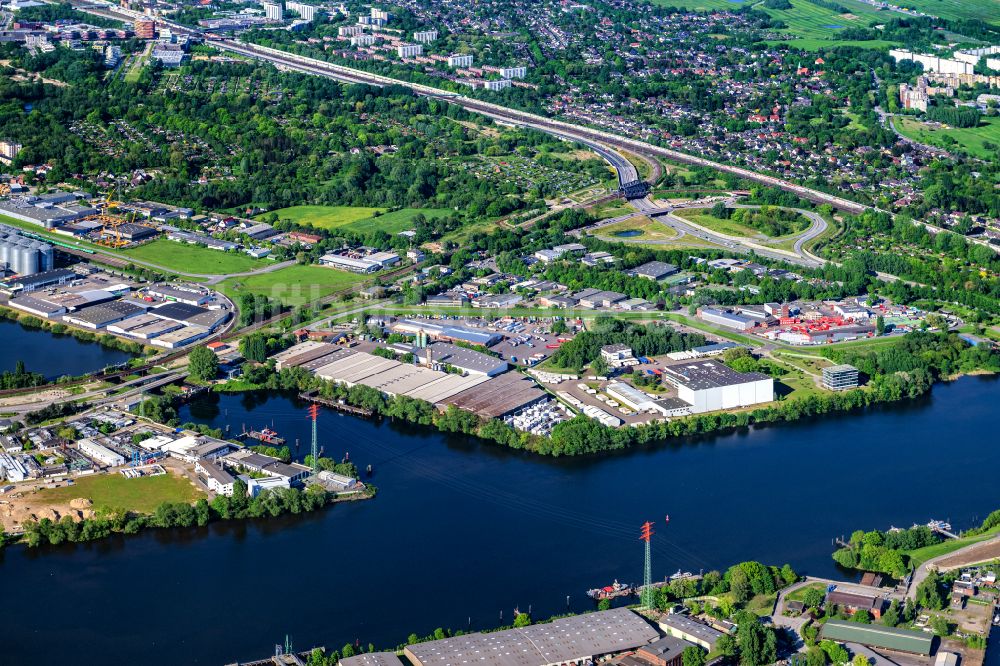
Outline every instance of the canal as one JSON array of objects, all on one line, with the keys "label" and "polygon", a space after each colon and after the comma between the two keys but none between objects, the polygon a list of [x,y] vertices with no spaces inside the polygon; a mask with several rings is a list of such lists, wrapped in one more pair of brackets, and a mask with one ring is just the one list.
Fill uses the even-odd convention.
[{"label": "canal", "polygon": [[[376,500],[339,505],[318,514],[181,531],[148,532],[136,537],[32,551],[16,546],[0,555],[6,605],[1,662],[15,664],[57,661],[65,663],[221,664],[268,655],[288,632],[299,650],[319,643],[338,648],[348,642],[392,646],[437,627],[486,628],[510,619],[515,606],[542,618],[566,610],[590,607],[584,590],[613,581],[638,582],[643,574],[639,524],[654,520],[653,577],[725,566],[752,558],[822,576],[841,576],[830,558],[832,538],[858,528],[886,528],[941,518],[966,528],[1000,505],[996,483],[970,481],[958,470],[989,470],[1000,464],[993,414],[1000,394],[1000,381],[975,376],[935,388],[931,397],[869,412],[755,429],[600,458],[542,459],[409,425],[368,421],[324,411],[318,426],[325,453],[375,467]],[[184,408],[181,417],[233,428],[272,425],[305,454],[310,427],[302,406],[285,395],[209,396]]]},{"label": "canal", "polygon": [[4,341],[0,349],[0,371],[13,371],[18,360],[24,361],[28,371],[41,373],[51,380],[66,375],[76,376],[95,372],[107,366],[128,361],[132,356],[126,352],[105,347],[95,342],[85,342],[69,335],[58,335],[39,329],[30,329],[10,320],[2,319],[0,323],[0,340]]}]

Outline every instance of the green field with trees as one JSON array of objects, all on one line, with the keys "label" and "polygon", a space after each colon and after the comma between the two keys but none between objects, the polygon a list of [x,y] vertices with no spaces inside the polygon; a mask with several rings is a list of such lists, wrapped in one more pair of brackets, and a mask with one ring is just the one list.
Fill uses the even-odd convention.
[{"label": "green field with trees", "polygon": [[368,234],[377,231],[393,234],[412,229],[418,215],[427,220],[433,220],[455,212],[450,210],[425,208],[405,208],[389,212],[382,208],[342,206],[322,206],[305,205],[279,209],[257,217],[265,221],[288,221],[295,225],[319,229],[348,231],[358,234]]}]

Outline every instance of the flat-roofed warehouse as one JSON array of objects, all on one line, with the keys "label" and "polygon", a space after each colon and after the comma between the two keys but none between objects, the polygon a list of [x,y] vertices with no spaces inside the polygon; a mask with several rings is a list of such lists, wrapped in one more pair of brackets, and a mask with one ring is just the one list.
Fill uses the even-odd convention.
[{"label": "flat-roofed warehouse", "polygon": [[538,388],[534,381],[515,373],[497,376],[484,383],[449,397],[439,407],[452,404],[461,409],[472,412],[484,418],[499,418],[549,397],[544,391]]},{"label": "flat-roofed warehouse", "polygon": [[592,660],[600,656],[632,650],[660,637],[658,632],[640,616],[627,609],[614,609],[564,618],[548,623],[490,633],[476,633],[406,646],[404,655],[416,666],[547,666]]},{"label": "flat-roofed warehouse", "polygon": [[839,620],[830,620],[822,627],[822,638],[837,641],[855,643],[887,650],[929,656],[932,651],[934,636],[923,632],[889,627],[878,625],[871,625]]},{"label": "flat-roofed warehouse", "polygon": [[663,372],[663,380],[677,388],[678,397],[692,406],[692,412],[696,413],[744,407],[774,401],[773,377],[759,373],[740,373],[719,362],[712,360],[691,360],[665,366]]},{"label": "flat-roofed warehouse", "polygon": [[335,352],[334,346],[318,341],[310,340],[295,345],[274,355],[273,358],[276,362],[276,370],[280,370],[286,367],[295,367],[314,358]]},{"label": "flat-roofed warehouse", "polygon": [[63,317],[66,321],[85,328],[100,329],[112,324],[117,323],[126,319],[143,314],[145,310],[141,307],[121,301],[108,303],[86,307]]}]

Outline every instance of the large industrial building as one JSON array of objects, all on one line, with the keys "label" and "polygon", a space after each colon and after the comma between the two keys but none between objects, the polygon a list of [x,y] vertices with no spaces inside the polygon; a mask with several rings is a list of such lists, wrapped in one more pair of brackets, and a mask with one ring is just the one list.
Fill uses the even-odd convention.
[{"label": "large industrial building", "polygon": [[475,633],[406,646],[403,653],[414,666],[459,666],[463,664],[480,664],[484,666],[546,666],[577,663],[596,662],[599,657],[636,649],[660,638],[657,630],[631,610],[620,608],[568,617],[547,623],[489,633]]},{"label": "large industrial building", "polygon": [[0,267],[13,274],[20,275],[31,275],[41,272],[52,270],[54,266],[54,250],[52,246],[46,243],[23,236],[11,227],[0,225]]},{"label": "large industrial building", "polygon": [[503,339],[502,335],[494,331],[486,329],[478,330],[446,324],[439,324],[432,321],[416,320],[400,320],[391,326],[391,332],[412,335],[423,334],[435,339],[447,341],[460,341],[489,347]]},{"label": "large industrial building", "polygon": [[[492,357],[476,371],[463,376],[358,351],[327,343],[307,341],[275,355],[276,368],[300,367],[315,374],[319,378],[348,386],[362,385],[374,388],[390,396],[400,395],[429,402],[441,409],[454,405],[485,418],[499,418],[547,398],[547,394],[528,378],[510,373],[492,377],[487,372],[497,368]],[[480,361],[471,358],[471,364],[480,365]]]},{"label": "large industrial building", "polygon": [[88,216],[98,214],[98,210],[80,203],[76,195],[62,192],[55,192],[47,194],[23,196],[0,201],[0,214],[47,228],[54,228],[66,223],[75,221]]},{"label": "large industrial building", "polygon": [[704,321],[737,330],[744,331],[754,328],[760,321],[751,317],[714,308],[703,307],[698,309],[697,313],[698,317]]},{"label": "large industrial building", "polygon": [[837,620],[830,620],[823,626],[821,634],[822,638],[840,642],[856,643],[885,650],[927,656],[931,654],[935,636],[922,632],[884,626]]},{"label": "large industrial building", "polygon": [[684,361],[663,368],[663,380],[675,387],[679,398],[690,405],[692,413],[700,413],[718,410],[739,408],[774,401],[773,377],[758,373],[740,373],[715,360]]}]

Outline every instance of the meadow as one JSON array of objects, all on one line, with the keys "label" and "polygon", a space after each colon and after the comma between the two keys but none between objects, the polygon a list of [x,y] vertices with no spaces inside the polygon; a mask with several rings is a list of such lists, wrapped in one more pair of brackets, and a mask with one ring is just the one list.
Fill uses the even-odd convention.
[{"label": "meadow", "polygon": [[241,252],[228,252],[162,239],[157,239],[137,247],[118,251],[121,255],[182,273],[220,275],[250,271],[269,265],[268,261],[253,258]]},{"label": "meadow", "polygon": [[218,288],[229,297],[235,299],[246,292],[278,300],[288,307],[297,307],[320,299],[364,281],[365,276],[316,265],[295,265],[267,273],[227,279],[219,284]]},{"label": "meadow", "polygon": [[945,128],[927,124],[913,118],[896,117],[893,122],[898,131],[909,138],[922,143],[949,149],[961,148],[971,156],[987,160],[995,157],[1000,146],[1000,117],[983,117],[978,128]]},{"label": "meadow", "polygon": [[196,489],[187,478],[170,473],[163,475],[128,479],[117,473],[78,478],[73,485],[41,490],[32,498],[32,504],[67,504],[78,497],[92,500],[94,510],[123,511],[134,511],[151,514],[163,502],[180,502],[191,503],[206,495]]},{"label": "meadow", "polygon": [[[387,213],[385,208],[341,206],[324,206],[302,205],[272,211],[282,220],[288,219],[296,224],[329,230],[342,229],[361,234],[379,230],[392,234],[411,229],[413,225],[412,220],[417,214],[422,214],[430,220],[447,215],[452,211],[444,209],[405,208]],[[257,219],[264,219],[270,216],[269,212]]]}]

